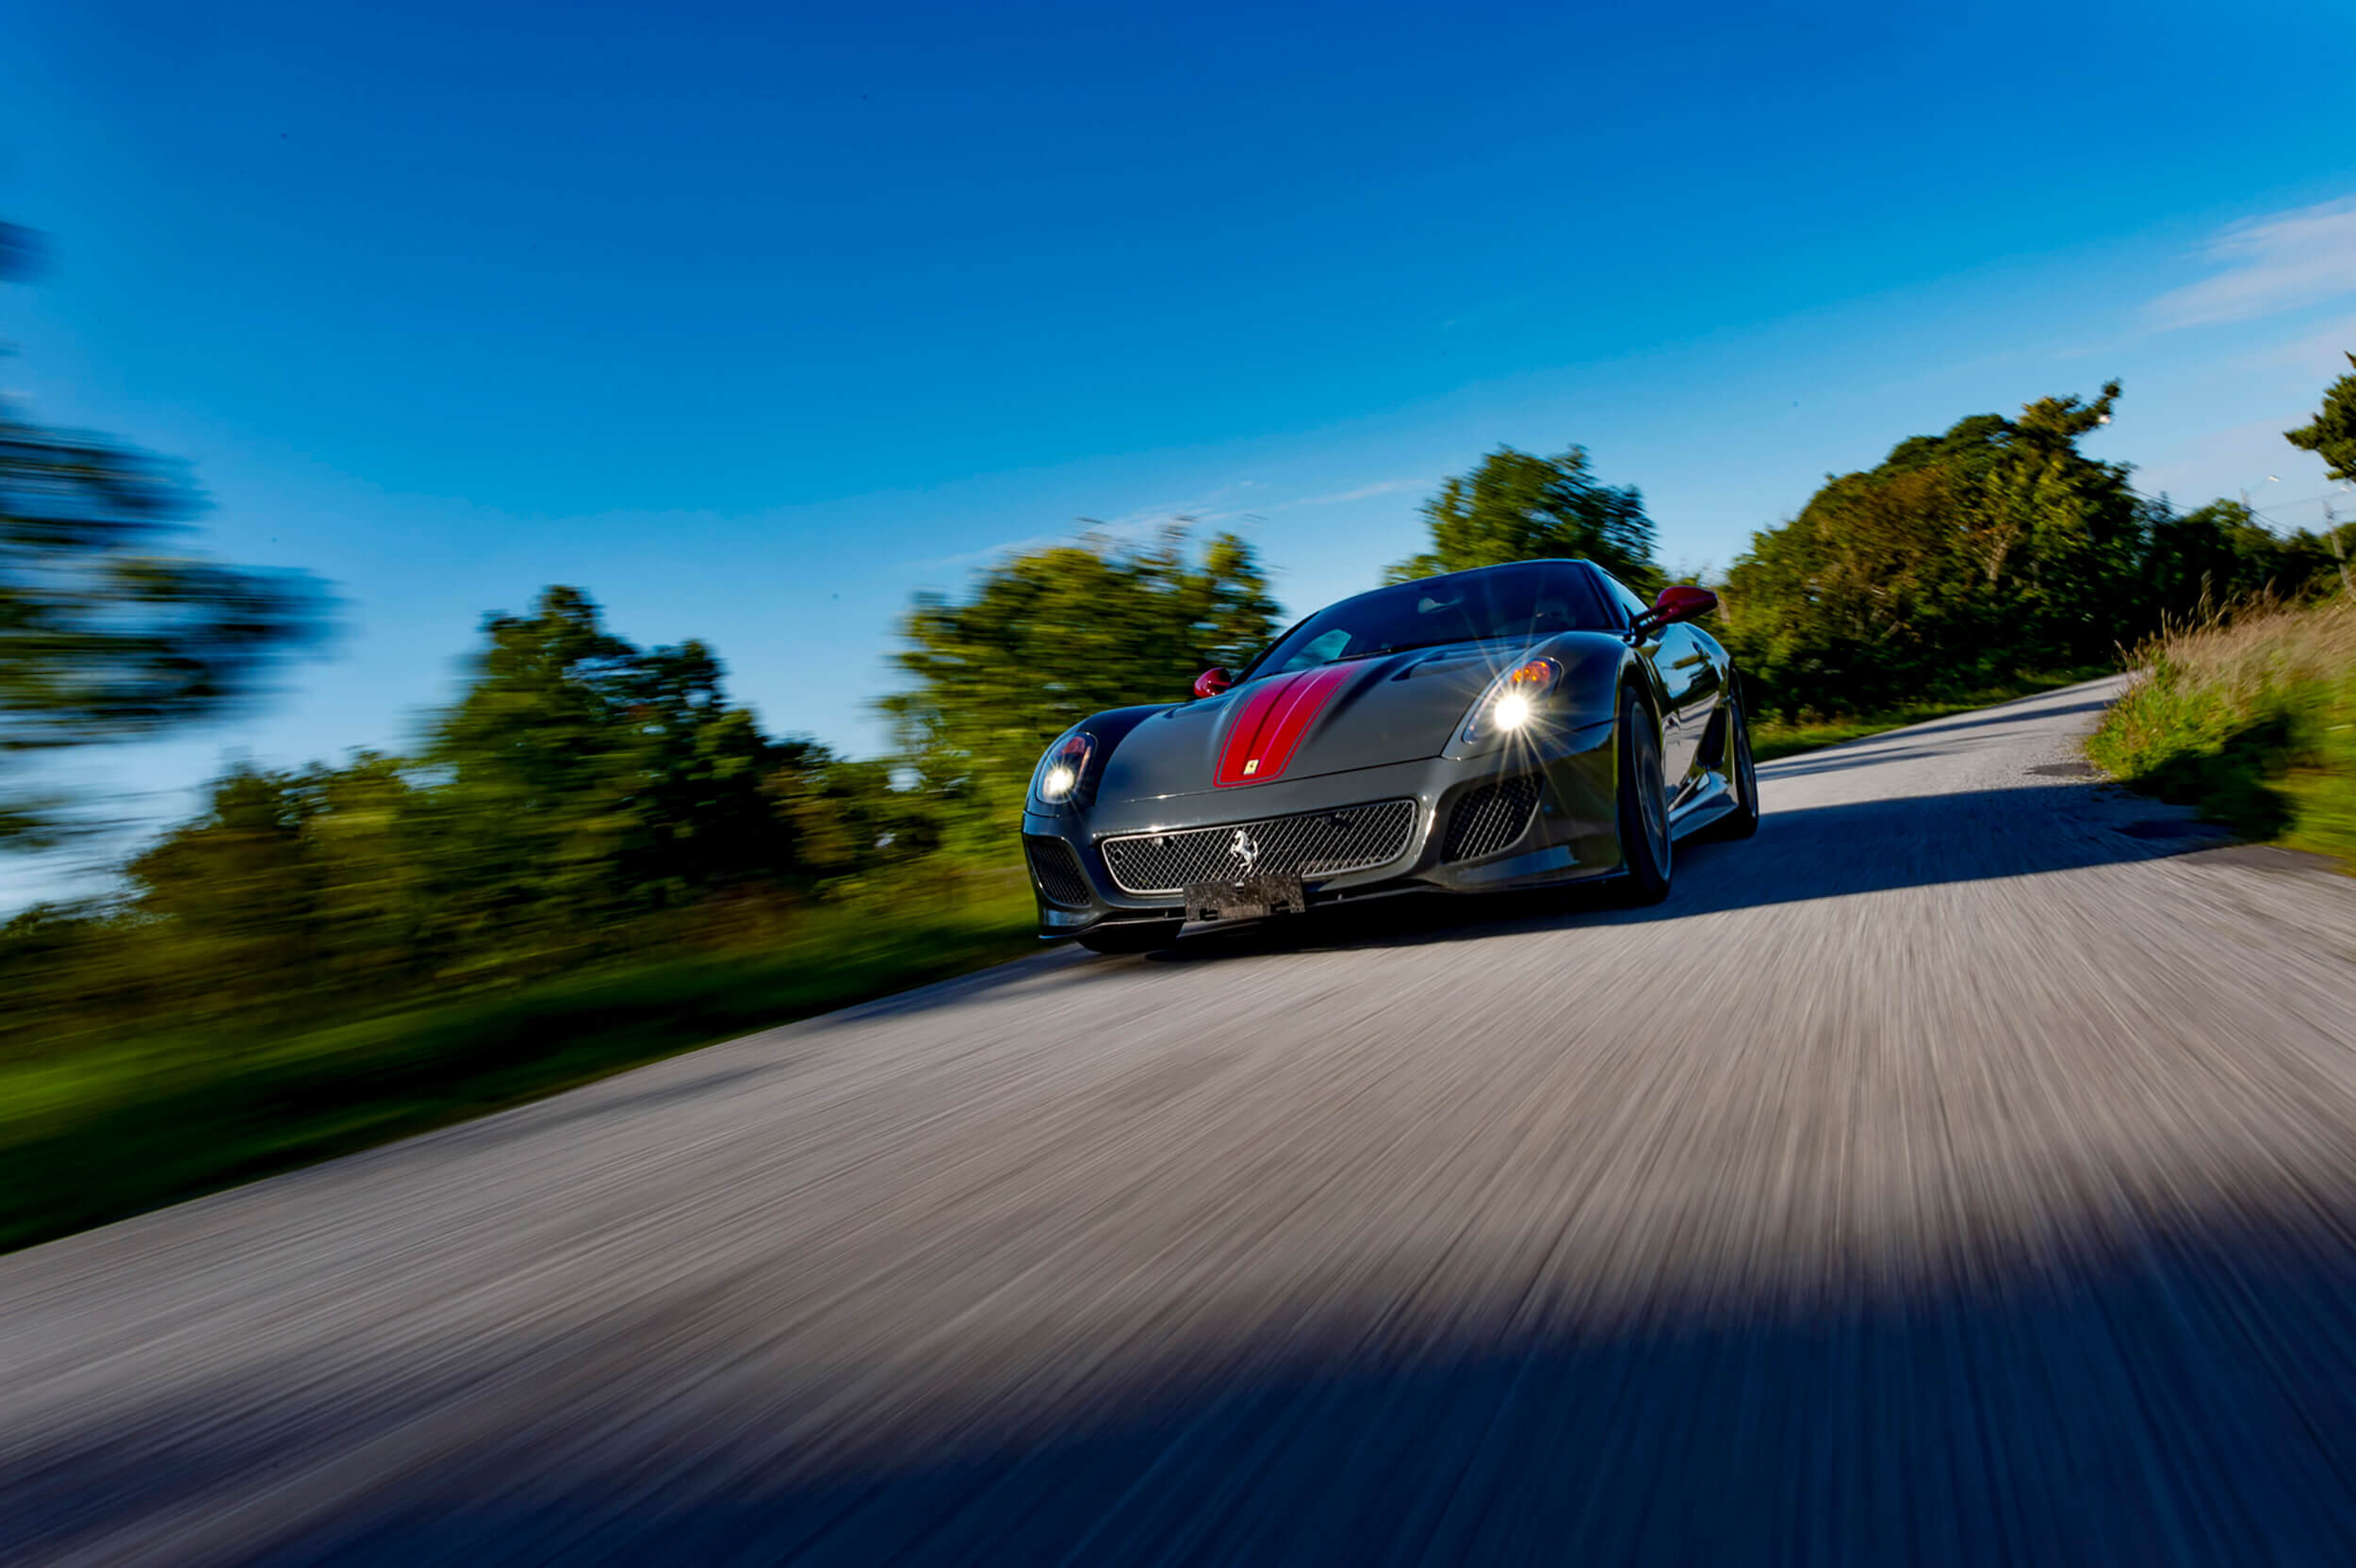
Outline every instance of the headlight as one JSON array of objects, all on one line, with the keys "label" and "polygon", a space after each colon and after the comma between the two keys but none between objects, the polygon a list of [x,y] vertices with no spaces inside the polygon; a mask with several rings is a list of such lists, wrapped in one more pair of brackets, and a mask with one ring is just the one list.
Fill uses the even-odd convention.
[{"label": "headlight", "polygon": [[1038,800],[1050,805],[1059,805],[1069,800],[1082,780],[1094,750],[1094,741],[1084,732],[1073,732],[1061,738],[1049,748],[1035,772],[1031,792]]},{"label": "headlight", "polygon": [[1527,662],[1498,676],[1474,706],[1462,731],[1462,740],[1472,742],[1522,730],[1535,719],[1544,699],[1552,693],[1562,678],[1562,668],[1554,660],[1543,658]]}]

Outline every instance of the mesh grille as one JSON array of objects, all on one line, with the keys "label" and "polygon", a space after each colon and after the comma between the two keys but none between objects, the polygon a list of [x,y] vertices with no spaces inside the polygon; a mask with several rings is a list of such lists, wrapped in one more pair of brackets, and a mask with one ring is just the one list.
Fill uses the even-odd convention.
[{"label": "mesh grille", "polygon": [[1481,858],[1500,851],[1518,840],[1527,829],[1541,790],[1536,776],[1527,775],[1480,787],[1464,796],[1454,808],[1444,847],[1443,860],[1453,861]]},{"label": "mesh grille", "polygon": [[[1105,840],[1101,847],[1113,880],[1122,890],[1135,894],[1174,892],[1198,884],[1235,881],[1247,873],[1319,878],[1383,865],[1404,854],[1413,836],[1418,808],[1413,799],[1395,800],[1161,834],[1137,835]],[[1257,850],[1247,860],[1237,853],[1239,847]]]},{"label": "mesh grille", "polygon": [[1051,902],[1067,907],[1085,908],[1089,905],[1089,890],[1072,847],[1060,839],[1024,836],[1023,844],[1034,878],[1043,895]]}]

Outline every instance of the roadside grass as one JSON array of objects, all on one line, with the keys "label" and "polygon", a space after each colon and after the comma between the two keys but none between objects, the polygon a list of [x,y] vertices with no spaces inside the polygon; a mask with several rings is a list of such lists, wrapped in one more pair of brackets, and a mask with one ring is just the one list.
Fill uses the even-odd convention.
[{"label": "roadside grass", "polygon": [[1026,888],[1006,887],[895,919],[877,911],[840,911],[774,949],[655,960],[272,1037],[241,1037],[224,1028],[88,1043],[69,1054],[0,1064],[0,1251],[22,1247],[243,1182],[505,1108],[689,1049],[979,969],[1034,948],[1034,909]]},{"label": "roadside grass", "polygon": [[2331,856],[2356,873],[2356,599],[2344,595],[2313,606],[2264,604],[2158,637],[2139,651],[2143,677],[2111,708],[2086,748],[2090,760],[2117,779],[2159,797],[2193,807],[2244,837]]},{"label": "roadside grass", "polygon": [[2025,675],[2013,681],[1947,701],[1917,704],[1863,715],[1845,715],[1809,723],[1755,722],[1752,733],[1755,760],[1763,763],[1875,735],[1889,730],[1962,713],[2056,689],[2115,672],[2109,668],[2089,668]]}]

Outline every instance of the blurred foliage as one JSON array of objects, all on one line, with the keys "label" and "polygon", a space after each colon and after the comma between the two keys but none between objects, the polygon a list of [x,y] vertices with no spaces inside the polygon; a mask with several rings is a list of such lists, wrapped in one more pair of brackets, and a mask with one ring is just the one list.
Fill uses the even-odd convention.
[{"label": "blurred foliage", "polygon": [[1276,635],[1276,608],[1250,546],[1233,534],[1217,534],[1193,558],[1185,531],[1172,529],[1152,545],[1125,547],[1102,537],[1011,556],[986,571],[968,599],[921,595],[901,627],[906,645],[897,661],[916,684],[881,705],[895,722],[906,757],[961,848],[989,849],[1011,842],[1034,765],[1054,737],[1091,713],[1115,707],[1185,700],[1204,668],[1243,663]]},{"label": "blurred foliage", "polygon": [[0,1020],[0,1053],[88,1029],[249,1016],[298,1021],[396,1004],[412,994],[532,979],[589,963],[771,939],[822,897],[855,904],[921,879],[935,890],[955,884],[956,869],[923,867],[941,832],[923,795],[894,789],[883,764],[842,761],[810,740],[766,738],[749,711],[728,701],[717,659],[697,642],[642,650],[611,632],[581,590],[555,586],[524,616],[491,616],[464,694],[432,723],[415,758],[359,752],[343,764],[277,772],[239,766],[213,784],[206,811],[169,832],[127,863],[128,897],[91,910],[29,910],[0,931],[0,967],[15,1003]]},{"label": "blurred foliage", "polygon": [[[428,989],[401,1010],[369,1015],[356,1003],[317,1021],[274,1027],[248,1017],[208,1022],[160,1011],[134,1030],[81,1037],[71,1052],[0,1054],[0,1250],[23,1246],[228,1184],[501,1108],[701,1044],[874,998],[1012,957],[1035,945],[1032,901],[1016,873],[953,901],[922,900],[889,908],[856,903],[831,909],[826,919],[716,952],[687,951],[448,997]],[[0,951],[0,986],[13,982],[38,956],[20,929]]]},{"label": "blurred foliage", "polygon": [[98,438],[36,427],[0,400],[0,847],[41,844],[59,825],[56,811],[8,777],[31,754],[148,736],[165,728],[218,716],[261,689],[275,661],[322,634],[322,597],[308,578],[228,566],[170,548],[176,527],[202,508],[202,498],[176,467]]},{"label": "blurred foliage", "polygon": [[2308,534],[2277,537],[2236,503],[2217,502],[2186,514],[2131,491],[2127,468],[2085,457],[2077,441],[2109,418],[2119,393],[2114,382],[2090,404],[2073,397],[2040,399],[2013,419],[1985,414],[1961,420],[1943,435],[1904,440],[1876,469],[1830,478],[1792,522],[1758,534],[1721,585],[1726,638],[1758,689],[1759,709],[1792,718],[1869,710],[2002,685],[2024,671],[2102,665],[2154,629],[2265,589],[2302,592],[2322,584],[2332,567],[2331,543]]},{"label": "blurred foliage", "polygon": [[1575,445],[1552,459],[1501,446],[1468,475],[1448,479],[1423,507],[1432,547],[1386,569],[1384,581],[1395,582],[1448,572],[1533,559],[1581,558],[1591,560],[1648,597],[1666,580],[1653,559],[1654,532],[1636,486],[1612,488],[1595,482],[1586,450]]},{"label": "blurred foliage", "polygon": [[[2295,447],[2316,453],[2326,461],[2330,477],[2334,480],[2356,480],[2356,372],[2340,377],[2326,391],[2323,404],[2315,418],[2308,425],[2285,433],[2285,438]],[[2352,370],[2356,370],[2356,352],[2348,354]]]}]

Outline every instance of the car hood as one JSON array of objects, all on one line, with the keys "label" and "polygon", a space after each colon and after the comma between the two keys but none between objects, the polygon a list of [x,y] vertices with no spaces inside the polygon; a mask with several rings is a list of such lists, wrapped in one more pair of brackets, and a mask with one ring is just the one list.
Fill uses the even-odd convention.
[{"label": "car hood", "polygon": [[1256,785],[1436,757],[1447,747],[1470,708],[1498,671],[1511,666],[1525,651],[1518,640],[1425,648],[1256,678],[1220,695],[1162,710],[1137,724],[1113,748],[1097,789],[1098,798],[1142,799],[1222,790],[1247,791]]}]

